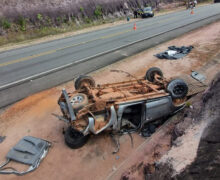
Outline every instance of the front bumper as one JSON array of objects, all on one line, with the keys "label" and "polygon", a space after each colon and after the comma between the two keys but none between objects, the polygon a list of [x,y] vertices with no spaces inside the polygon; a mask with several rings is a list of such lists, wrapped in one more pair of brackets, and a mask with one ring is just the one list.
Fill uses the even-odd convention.
[{"label": "front bumper", "polygon": [[142,16],[143,18],[147,17],[151,17],[155,14],[151,13],[144,13],[146,14],[142,14]]},{"label": "front bumper", "polygon": [[64,96],[65,102],[61,102],[59,101],[58,103],[62,112],[65,117],[65,115],[70,117],[68,119],[70,118],[71,121],[75,121],[76,119],[76,117],[74,111],[70,102],[69,97],[65,89],[64,90],[63,88],[62,93],[63,98]]},{"label": "front bumper", "polygon": [[85,135],[87,135],[91,133],[96,135],[109,128],[112,127],[113,130],[117,128],[117,122],[118,124],[117,118],[117,114],[115,110],[114,106],[111,106],[110,110],[110,114],[111,114],[110,118],[107,124],[100,129],[96,130],[95,127],[95,121],[94,117],[89,117],[89,122],[86,128],[82,133]]}]

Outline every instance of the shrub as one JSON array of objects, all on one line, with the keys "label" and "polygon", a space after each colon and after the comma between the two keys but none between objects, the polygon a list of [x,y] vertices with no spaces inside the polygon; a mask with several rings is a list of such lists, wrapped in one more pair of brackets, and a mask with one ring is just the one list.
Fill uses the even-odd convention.
[{"label": "shrub", "polygon": [[6,19],[1,19],[0,21],[0,25],[4,28],[2,29],[9,29],[11,27],[11,23]]},{"label": "shrub", "polygon": [[85,16],[84,8],[82,7],[80,7],[80,11],[82,15],[83,19]]},{"label": "shrub", "polygon": [[80,7],[80,11],[83,12],[84,12],[84,8],[82,7]]},{"label": "shrub", "polygon": [[18,22],[19,26],[20,24],[20,28],[22,31],[26,31],[26,19],[23,17],[19,17]]},{"label": "shrub", "polygon": [[94,14],[97,18],[101,17],[103,13],[102,12],[102,7],[98,5],[97,7],[96,5],[96,8],[94,12]]},{"label": "shrub", "polygon": [[69,21],[68,17],[67,16],[63,16],[62,21],[64,23],[68,23]]},{"label": "shrub", "polygon": [[43,17],[40,13],[38,15],[37,13],[37,18],[40,22],[43,18]]},{"label": "shrub", "polygon": [[61,23],[62,20],[61,17],[57,17],[56,20],[58,23]]},{"label": "shrub", "polygon": [[48,15],[47,17],[46,15],[45,20],[47,24],[47,26],[51,26],[52,24],[52,20]]},{"label": "shrub", "polygon": [[76,17],[75,19],[75,16],[71,16],[71,20],[74,21],[75,21]]},{"label": "shrub", "polygon": [[87,17],[84,18],[86,19],[84,19],[87,24],[89,24],[93,21],[89,18]]},{"label": "shrub", "polygon": [[192,105],[191,102],[187,101],[185,104],[186,107],[190,107]]}]

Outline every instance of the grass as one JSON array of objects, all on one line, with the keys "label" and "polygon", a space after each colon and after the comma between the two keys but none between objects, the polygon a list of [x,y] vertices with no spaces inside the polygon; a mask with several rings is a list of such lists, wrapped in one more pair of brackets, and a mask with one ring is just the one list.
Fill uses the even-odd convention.
[{"label": "grass", "polygon": [[185,104],[186,107],[190,107],[192,105],[191,102],[187,101]]},{"label": "grass", "polygon": [[17,32],[12,32],[14,31],[8,32],[6,36],[0,36],[0,46],[2,46],[11,43],[16,43],[28,40],[31,40],[50,35],[55,35],[73,31],[75,31],[87,28],[104,24],[109,23],[110,23],[124,19],[124,17],[112,19],[108,19],[102,20],[104,19],[99,19],[95,21],[93,21],[86,17],[85,22],[87,23],[83,23],[79,25],[74,24],[76,23],[71,23],[65,24],[65,23],[58,27],[54,27],[50,26],[46,27],[41,27],[37,29],[35,29],[24,31],[24,26],[23,21],[20,25],[20,29],[17,30]]}]

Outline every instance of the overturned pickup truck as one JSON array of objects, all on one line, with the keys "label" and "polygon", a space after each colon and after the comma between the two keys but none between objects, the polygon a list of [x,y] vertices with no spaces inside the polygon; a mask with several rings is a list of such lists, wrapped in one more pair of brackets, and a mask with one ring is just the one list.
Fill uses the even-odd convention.
[{"label": "overturned pickup truck", "polygon": [[181,79],[174,79],[169,81],[164,78],[161,69],[154,67],[148,70],[144,78],[138,79],[132,76],[134,80],[127,81],[116,83],[100,85],[95,86],[95,82],[90,76],[79,76],[75,81],[75,91],[68,94],[64,88],[58,102],[63,115],[61,119],[69,123],[69,126],[65,132],[65,143],[71,148],[78,148],[84,145],[87,141],[90,133],[96,135],[104,131],[121,132],[126,129],[132,130],[138,130],[148,123],[154,121],[172,114],[184,107],[185,98],[188,91],[188,85]]}]

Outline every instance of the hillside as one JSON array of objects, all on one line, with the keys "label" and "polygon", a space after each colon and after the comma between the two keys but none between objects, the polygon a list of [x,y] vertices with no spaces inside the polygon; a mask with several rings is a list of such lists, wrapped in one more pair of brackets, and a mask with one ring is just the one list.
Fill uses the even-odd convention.
[{"label": "hillside", "polygon": [[[162,7],[171,3],[176,3],[177,7],[180,3],[182,5],[188,0],[62,0],[64,1],[58,0],[1,0],[0,7],[0,18],[6,18],[12,21],[17,20],[22,17],[24,18],[28,18],[32,23],[40,20],[48,18],[54,22],[63,20],[64,21],[71,21],[77,19],[82,19],[86,17],[92,19],[110,16],[118,17],[127,15],[132,13],[134,9],[145,6],[149,5],[157,9]],[[206,0],[201,0],[198,2],[202,2]]]},{"label": "hillside", "polygon": [[[115,19],[128,16],[132,17],[134,9],[150,5],[156,10],[171,9],[176,9],[176,7],[183,6],[187,0],[62,0],[64,1],[58,0],[1,0],[0,7],[0,45],[10,42],[15,42],[33,38],[75,30],[82,28],[82,25],[92,26],[105,23],[111,21],[115,21]],[[207,0],[201,0],[197,2],[209,1]]]},{"label": "hillside", "polygon": [[167,3],[171,3],[176,0],[162,0],[164,1],[158,0],[63,0],[65,1],[57,0],[30,0],[32,1],[24,0],[2,0],[0,7],[0,17],[6,17],[12,19],[16,19],[20,16],[28,18],[35,20],[37,19],[37,13],[51,18],[55,18],[65,16],[69,18],[79,18],[85,16],[90,17],[97,16],[95,17],[101,16],[105,16],[112,15],[119,16],[131,12],[135,8],[143,6],[150,5],[154,7],[158,6],[162,2]]}]

